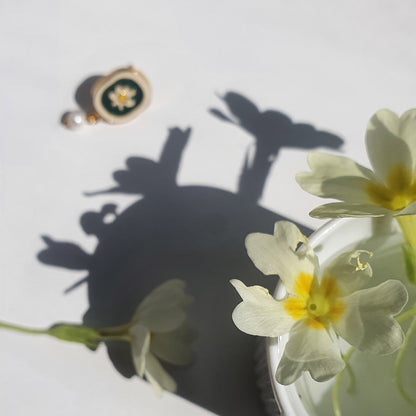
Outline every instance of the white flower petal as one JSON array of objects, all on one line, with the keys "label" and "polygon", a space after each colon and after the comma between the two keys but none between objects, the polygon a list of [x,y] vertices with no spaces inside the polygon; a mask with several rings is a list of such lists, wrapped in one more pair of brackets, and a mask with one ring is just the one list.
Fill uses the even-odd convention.
[{"label": "white flower petal", "polygon": [[331,178],[343,176],[355,176],[365,178],[371,180],[375,179],[374,173],[369,169],[357,163],[349,158],[342,156],[318,152],[312,152],[308,154],[308,164],[312,171],[313,172],[325,178]]},{"label": "white flower petal", "polygon": [[140,324],[135,324],[130,328],[131,344],[131,349],[133,361],[135,368],[137,374],[142,378],[145,370],[145,359],[146,355],[149,350],[150,340],[150,333],[148,329],[144,326]]},{"label": "white flower petal", "polygon": [[191,302],[192,298],[185,293],[185,282],[178,279],[173,279],[165,282],[152,291],[140,304],[134,316],[133,321],[141,323],[147,327],[152,332],[166,332],[171,331],[182,325],[186,318],[185,307]]},{"label": "white flower petal", "polygon": [[186,325],[182,325],[181,327],[171,332],[159,333],[154,334],[150,347],[151,352],[158,357],[167,362],[178,365],[187,365],[193,361],[193,354],[190,348],[190,343],[194,340],[196,333]]},{"label": "white flower petal", "polygon": [[109,99],[110,98],[112,106],[114,107],[118,106],[118,99],[116,93],[113,91],[111,91],[108,95]]},{"label": "white flower petal", "polygon": [[340,355],[336,354],[318,360],[303,362],[296,361],[289,359],[285,353],[284,353],[279,363],[276,373],[276,379],[280,384],[287,385],[291,384],[299,378],[303,372],[309,371],[313,379],[319,382],[323,382],[333,377],[344,369],[345,364]]},{"label": "white flower petal", "polygon": [[322,194],[317,196],[335,199],[349,203],[370,204],[372,203],[368,195],[367,188],[372,182],[367,179],[359,177],[343,176],[345,177],[329,178],[321,182],[319,186]]},{"label": "white flower petal", "polygon": [[285,347],[285,353],[290,360],[301,362],[315,361],[327,359],[333,359],[336,357],[341,357],[338,345],[330,336],[327,330],[323,329],[315,329],[309,326],[303,321],[299,321],[291,328],[289,340]]},{"label": "white flower petal", "polygon": [[319,206],[310,212],[310,216],[321,219],[330,218],[357,217],[377,217],[389,215],[393,213],[393,211],[374,205],[368,204],[352,204],[341,202],[337,202],[333,203],[330,203]]},{"label": "white flower petal", "polygon": [[124,87],[125,92],[126,90],[126,94],[125,94],[127,99],[130,99],[136,96],[136,91],[128,87]]},{"label": "white flower petal", "polygon": [[306,191],[314,195],[327,198],[331,198],[349,202],[362,203],[368,202],[368,196],[365,188],[370,182],[374,182],[376,178],[372,171],[345,157],[321,153],[310,153],[308,156],[308,162],[312,172],[304,172],[297,175],[296,179],[300,186]]},{"label": "white flower petal", "polygon": [[373,313],[386,314],[394,316],[401,312],[401,311],[407,302],[408,298],[408,293],[403,283],[398,280],[394,280],[390,279],[375,287],[358,291],[360,298],[360,308],[363,314]]},{"label": "white flower petal", "polygon": [[172,377],[167,373],[159,362],[154,356],[153,354],[149,353],[146,356],[146,365],[145,374],[146,378],[151,384],[156,394],[160,396],[162,393],[162,389],[170,392],[176,392],[176,383]]},{"label": "white flower petal", "polygon": [[125,107],[130,108],[134,106],[135,104],[135,100],[131,99],[128,100],[124,103]]},{"label": "white flower petal", "polygon": [[283,356],[279,363],[276,373],[276,378],[279,383],[286,385],[293,382],[305,371],[309,371],[313,379],[317,381],[325,381],[331,378],[341,371],[345,365],[339,348],[325,329],[320,330],[311,328],[303,322],[299,322],[293,326],[288,343],[287,342]]},{"label": "white flower petal", "polygon": [[413,172],[415,172],[416,166],[416,109],[410,109],[403,114],[400,118],[400,122],[399,133],[400,137],[406,142],[411,152],[411,156],[413,163]]},{"label": "white flower petal", "polygon": [[264,287],[256,286],[247,287],[239,280],[234,279],[230,281],[237,291],[243,300],[233,311],[232,318],[236,326],[243,332],[253,335],[272,337],[278,336],[288,332],[295,322],[284,309],[283,303],[275,300]]},{"label": "white flower petal", "polygon": [[377,111],[375,115],[371,118],[367,126],[366,139],[367,154],[374,169],[374,172],[380,181],[384,182],[391,171],[393,166],[398,164],[406,166],[412,172],[412,159],[411,150],[405,141],[399,137],[400,121],[397,115],[391,111],[385,109]]},{"label": "white flower petal", "polygon": [[396,280],[387,280],[387,281],[375,287],[358,291],[343,299],[345,310],[339,321],[334,324],[334,328],[337,333],[348,342],[359,350],[376,354],[388,354],[394,352],[402,345],[404,338],[403,332],[400,326],[392,316],[397,314],[402,310],[408,299],[408,295],[406,289],[402,283]]},{"label": "white flower petal", "polygon": [[[293,223],[286,221],[280,221],[275,224],[274,235],[259,233],[249,234],[246,238],[246,248],[249,256],[258,269],[267,275],[279,275],[286,289],[289,293],[293,293],[293,287],[296,279],[301,272],[313,275],[317,264],[317,259],[313,251],[307,243],[307,239]],[[295,250],[299,243],[304,243],[304,249]]]},{"label": "white flower petal", "polygon": [[322,276],[329,276],[335,278],[343,297],[357,290],[365,285],[372,278],[372,270],[368,261],[373,254],[364,250],[355,250],[349,252],[343,253],[332,261],[325,269]]},{"label": "white flower petal", "polygon": [[297,380],[301,376],[303,372],[308,370],[308,363],[302,362],[293,361],[287,358],[285,351],[278,365],[275,375],[277,382],[283,385],[287,385],[291,384]]}]

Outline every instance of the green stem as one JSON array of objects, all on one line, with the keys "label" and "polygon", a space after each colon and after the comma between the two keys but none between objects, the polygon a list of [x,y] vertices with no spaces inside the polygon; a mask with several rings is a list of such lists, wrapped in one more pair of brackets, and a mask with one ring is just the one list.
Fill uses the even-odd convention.
[{"label": "green stem", "polygon": [[111,336],[124,335],[129,332],[130,326],[131,328],[131,323],[127,323],[129,324],[124,324],[119,326],[113,327],[109,327],[97,329],[98,332],[103,336]]},{"label": "green stem", "polygon": [[48,329],[37,329],[25,327],[8,323],[2,322],[0,322],[0,328],[6,329],[22,333],[37,335],[46,335],[50,332],[49,331]]},{"label": "green stem", "polygon": [[401,216],[395,217],[400,227],[405,241],[411,246],[415,248],[416,248],[416,215],[403,215],[405,216]]},{"label": "green stem", "polygon": [[398,323],[401,323],[412,317],[414,317],[416,314],[416,305],[414,305],[414,306],[405,312],[395,318]]},{"label": "green stem", "polygon": [[129,330],[131,326],[131,323],[126,324],[114,327],[109,327],[97,329],[97,331],[99,334],[99,341],[105,341],[120,340],[130,342],[131,340]]},{"label": "green stem", "polygon": [[119,335],[101,335],[98,339],[97,337],[97,341],[107,341],[120,340],[130,342],[131,340],[131,339],[130,335],[126,334],[122,335],[121,334]]},{"label": "green stem", "polygon": [[96,348],[100,342],[118,340],[130,342],[131,338],[129,333],[130,323],[128,324],[115,327],[98,329],[97,330],[80,325],[70,324],[56,324],[47,329],[36,329],[8,323],[0,322],[0,328],[33,335],[47,335],[66,341],[84,344],[92,348]]},{"label": "green stem", "polygon": [[354,352],[354,348],[351,348],[347,354],[344,358],[346,364],[346,368],[345,368],[348,373],[350,377],[349,386],[348,384],[347,391],[349,394],[353,393],[355,389],[355,375],[349,363],[349,359],[353,352]]},{"label": "green stem", "polygon": [[[339,391],[341,378],[344,371],[343,369],[341,372],[336,375],[334,383],[332,389],[332,403],[335,416],[343,416],[340,408],[339,399]],[[354,375],[349,364],[349,359],[350,361],[351,356],[355,350],[352,346],[344,356],[343,354],[343,358],[346,365],[346,368],[350,375],[351,379],[350,384],[348,388],[349,391],[352,391],[354,387],[355,379]]]},{"label": "green stem", "polygon": [[416,215],[406,215],[404,216],[395,217],[401,229],[403,237],[405,242],[402,246],[402,250],[405,264],[406,272],[409,282],[416,285]]},{"label": "green stem", "polygon": [[395,363],[395,379],[396,385],[399,391],[405,400],[411,405],[415,406],[414,402],[408,395],[405,390],[403,385],[402,374],[402,362],[411,337],[413,333],[416,329],[416,316],[414,316],[409,328],[407,330],[404,342],[397,355]]}]

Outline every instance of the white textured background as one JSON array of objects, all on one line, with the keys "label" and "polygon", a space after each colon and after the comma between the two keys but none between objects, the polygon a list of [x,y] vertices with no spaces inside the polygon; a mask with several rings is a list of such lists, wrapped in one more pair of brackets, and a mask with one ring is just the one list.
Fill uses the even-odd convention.
[{"label": "white textured background", "polygon": [[[220,121],[207,112],[210,107],[225,108],[218,96],[235,90],[255,103],[261,111],[269,109],[281,111],[297,123],[306,123],[340,137],[346,142],[340,152],[367,164],[363,139],[367,120],[378,108],[387,107],[399,113],[416,105],[416,4],[411,0],[328,1],[236,0],[220,1],[159,0],[83,1],[42,0],[34,2],[18,0],[0,2],[0,260],[1,264],[0,319],[40,327],[56,321],[80,321],[87,306],[86,289],[82,287],[65,296],[62,291],[85,274],[47,266],[37,260],[36,255],[44,246],[39,236],[45,234],[62,236],[81,245],[91,253],[97,240],[84,234],[78,224],[80,214],[87,210],[99,210],[103,203],[116,200],[121,208],[133,200],[127,196],[86,198],[82,192],[107,188],[111,182],[111,172],[123,166],[127,156],[134,155],[157,160],[171,126],[193,127],[193,134],[182,159],[178,179],[180,184],[208,185],[234,192],[247,149],[254,139],[244,130]],[[127,380],[114,370],[103,348],[93,353],[84,348],[45,339],[27,337],[1,331],[0,336],[0,415],[85,415],[95,413],[103,415],[206,415],[210,412],[169,393],[160,400],[154,397],[147,383],[135,378]],[[74,93],[79,84],[89,76],[104,73],[131,63],[147,75],[153,87],[153,100],[150,108],[134,123],[118,127],[101,124],[77,134],[64,130],[58,122],[64,110],[76,108]],[[261,203],[264,207],[313,228],[321,224],[306,215],[319,201],[303,192],[296,184],[293,175],[306,169],[306,149],[282,148],[268,178]],[[205,389],[202,374],[196,388]],[[231,397],[240,416],[237,397]]]}]

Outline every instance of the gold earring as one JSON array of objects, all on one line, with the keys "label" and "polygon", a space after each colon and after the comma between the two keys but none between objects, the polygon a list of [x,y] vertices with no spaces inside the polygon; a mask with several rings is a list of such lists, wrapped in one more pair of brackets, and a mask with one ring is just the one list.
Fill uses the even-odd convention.
[{"label": "gold earring", "polygon": [[80,110],[67,112],[63,115],[61,121],[64,126],[72,130],[77,129],[86,124],[95,125],[100,119],[110,124],[121,124],[129,121],[135,118],[149,105],[151,96],[151,90],[150,85],[146,77],[140,72],[131,66],[116,70],[105,76],[98,78],[91,87],[91,103],[94,110],[86,112]]}]

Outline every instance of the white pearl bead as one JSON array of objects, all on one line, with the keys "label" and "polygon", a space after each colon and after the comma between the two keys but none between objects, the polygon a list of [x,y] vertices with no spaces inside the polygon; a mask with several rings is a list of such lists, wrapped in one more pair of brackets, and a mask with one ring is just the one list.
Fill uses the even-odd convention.
[{"label": "white pearl bead", "polygon": [[61,119],[61,123],[67,128],[71,130],[75,130],[80,128],[81,127],[86,124],[86,122],[85,113],[81,111],[74,111],[70,112],[67,112],[63,115]]}]

